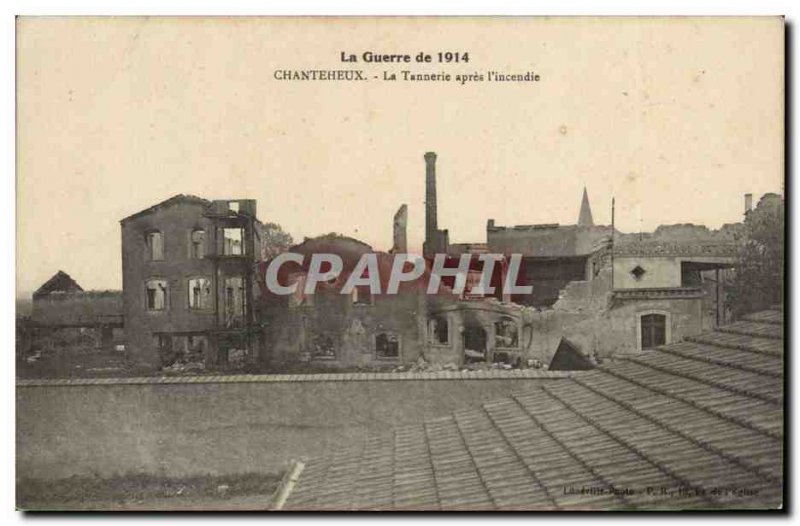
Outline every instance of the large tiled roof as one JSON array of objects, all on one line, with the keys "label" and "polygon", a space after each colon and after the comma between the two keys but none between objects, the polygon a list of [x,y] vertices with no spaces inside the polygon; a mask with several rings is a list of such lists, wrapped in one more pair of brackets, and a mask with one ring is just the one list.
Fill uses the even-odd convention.
[{"label": "large tiled roof", "polygon": [[783,504],[783,356],[782,311],[761,312],[716,331],[602,365],[596,370],[573,373],[572,377],[541,382],[523,392],[420,424],[370,436],[307,462],[283,509],[425,509],[460,510],[686,508],[777,508]]}]

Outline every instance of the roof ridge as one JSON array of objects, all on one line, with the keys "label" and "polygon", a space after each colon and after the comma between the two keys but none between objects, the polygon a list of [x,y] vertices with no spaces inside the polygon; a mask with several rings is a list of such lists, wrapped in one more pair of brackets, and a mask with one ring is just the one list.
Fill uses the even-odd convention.
[{"label": "roof ridge", "polygon": [[720,382],[706,378],[669,369],[662,366],[653,364],[636,356],[627,355],[619,358],[622,360],[627,360],[658,371],[675,376],[686,378],[718,388],[734,393],[754,398],[777,405],[782,406],[782,400],[773,398],[762,394],[739,388]]},{"label": "roof ridge", "polygon": [[[707,451],[733,463],[740,467],[757,475],[765,479],[774,484],[782,485],[782,480],[762,471],[759,467],[748,464],[736,456],[730,455],[706,442],[694,437],[683,431],[676,429],[672,426],[654,418],[627,402],[613,398],[606,393],[586,384],[579,379],[573,379],[576,383],[605,398],[614,403],[618,404],[641,418],[643,418],[668,431],[686,440]],[[547,390],[545,386],[543,389]]]},{"label": "roof ridge", "polygon": [[[601,371],[638,386],[652,391],[666,397],[678,400],[691,406],[698,409],[751,430],[765,435],[778,440],[782,440],[782,436],[777,435],[769,430],[762,429],[748,421],[732,416],[726,414],[711,408],[701,405],[695,400],[686,398],[672,393],[665,389],[636,380],[609,367],[598,366]],[[584,382],[575,380],[581,385],[587,386]]]},{"label": "roof ridge", "polygon": [[425,443],[427,453],[428,463],[430,467],[433,479],[433,486],[436,497],[437,506],[441,511],[442,505],[441,496],[439,490],[439,483],[435,467],[433,461],[433,454],[431,449],[430,440],[428,432],[428,423],[426,419],[421,425],[423,431],[422,435]]}]

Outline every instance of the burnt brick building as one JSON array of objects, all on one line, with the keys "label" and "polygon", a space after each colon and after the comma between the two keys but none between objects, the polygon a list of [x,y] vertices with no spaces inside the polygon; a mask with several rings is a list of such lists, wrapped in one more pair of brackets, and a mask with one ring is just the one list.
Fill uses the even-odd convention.
[{"label": "burnt brick building", "polygon": [[170,365],[177,360],[203,362],[207,365],[226,366],[232,361],[253,363],[259,359],[261,335],[253,310],[253,277],[255,265],[261,254],[261,224],[256,217],[256,204],[254,200],[239,199],[211,201],[190,195],[178,195],[121,220],[124,319],[128,350],[136,360],[155,368]]}]

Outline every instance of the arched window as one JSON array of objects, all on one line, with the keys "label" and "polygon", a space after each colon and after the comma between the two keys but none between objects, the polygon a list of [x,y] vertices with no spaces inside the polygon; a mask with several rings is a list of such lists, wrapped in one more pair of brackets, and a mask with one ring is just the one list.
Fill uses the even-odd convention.
[{"label": "arched window", "polygon": [[164,258],[164,241],[162,232],[158,231],[151,231],[146,234],[147,258],[152,261],[163,260]]},{"label": "arched window", "polygon": [[196,229],[191,232],[190,239],[190,259],[203,259],[206,251],[205,244],[205,231],[201,229]]}]

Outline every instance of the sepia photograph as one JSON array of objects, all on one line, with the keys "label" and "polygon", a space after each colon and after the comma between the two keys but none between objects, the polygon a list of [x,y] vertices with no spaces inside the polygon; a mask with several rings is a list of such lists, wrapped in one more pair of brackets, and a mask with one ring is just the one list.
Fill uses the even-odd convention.
[{"label": "sepia photograph", "polygon": [[782,17],[336,17],[18,16],[15,23],[16,89],[15,503],[21,511],[692,511],[785,510],[785,366],[786,20]]}]

